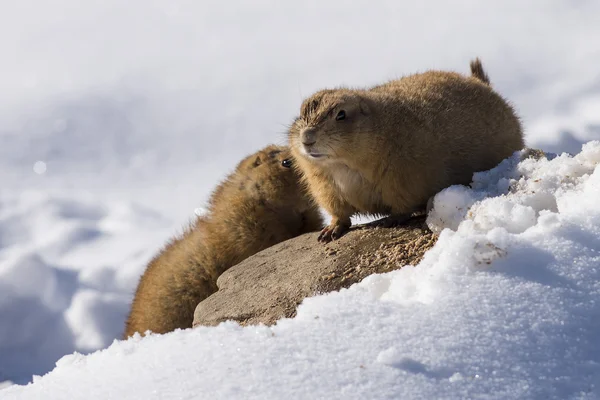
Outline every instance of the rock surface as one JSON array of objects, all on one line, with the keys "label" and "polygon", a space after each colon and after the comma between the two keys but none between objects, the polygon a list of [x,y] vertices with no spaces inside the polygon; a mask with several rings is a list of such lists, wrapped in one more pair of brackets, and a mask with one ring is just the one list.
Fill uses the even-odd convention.
[{"label": "rock surface", "polygon": [[294,317],[297,305],[305,298],[316,294],[334,291],[347,287],[374,273],[381,273],[400,268],[405,265],[414,265],[420,261],[426,251],[434,245],[437,237],[427,229],[424,217],[416,217],[400,227],[390,228],[374,228],[363,225],[354,228],[340,239],[325,245],[317,241],[318,233],[310,233],[284,242],[262,251],[231,268],[220,276],[217,283],[220,290],[196,306],[193,327],[201,325],[211,326],[227,320],[234,320],[243,325],[263,324],[271,325],[283,317]]}]

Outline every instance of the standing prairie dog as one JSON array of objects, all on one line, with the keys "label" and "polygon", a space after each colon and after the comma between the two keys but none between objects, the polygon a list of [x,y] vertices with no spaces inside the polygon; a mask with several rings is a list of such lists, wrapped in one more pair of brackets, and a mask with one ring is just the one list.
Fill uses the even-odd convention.
[{"label": "standing prairie dog", "polygon": [[471,62],[471,76],[464,76],[454,72],[430,71],[411,75],[367,89],[338,88],[320,91],[303,101],[300,114],[289,130],[289,143],[298,168],[316,200],[332,217],[331,224],[322,230],[319,240],[326,242],[341,237],[351,226],[351,216],[356,214],[377,215],[388,215],[387,221],[402,221],[413,212],[424,208],[429,198],[445,187],[455,184],[469,184],[474,172],[490,169],[514,152],[524,147],[521,125],[511,106],[489,86],[489,78],[477,58]]},{"label": "standing prairie dog", "polygon": [[179,237],[172,240],[149,264],[139,283],[127,321],[124,335],[125,339],[138,331],[142,335],[149,330],[155,333],[165,333],[180,328],[191,328],[195,308],[200,301],[217,291],[216,280],[224,271],[248,257],[266,248],[304,233],[320,230],[323,225],[322,217],[316,205],[301,183],[297,171],[293,168],[289,148],[271,145],[242,160],[234,171],[214,191],[209,201],[207,214],[201,217]]}]

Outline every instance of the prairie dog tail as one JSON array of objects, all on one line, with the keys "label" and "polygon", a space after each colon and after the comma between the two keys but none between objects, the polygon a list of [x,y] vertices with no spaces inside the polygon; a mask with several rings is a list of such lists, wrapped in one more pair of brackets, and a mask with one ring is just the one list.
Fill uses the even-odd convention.
[{"label": "prairie dog tail", "polygon": [[490,81],[488,76],[484,70],[481,62],[479,58],[475,58],[477,59],[470,61],[471,76],[479,80],[488,85],[490,85]]}]

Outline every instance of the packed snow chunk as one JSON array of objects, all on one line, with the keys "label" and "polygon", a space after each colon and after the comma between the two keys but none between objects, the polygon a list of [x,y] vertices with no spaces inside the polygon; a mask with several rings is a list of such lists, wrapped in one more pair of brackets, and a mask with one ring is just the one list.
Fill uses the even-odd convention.
[{"label": "packed snow chunk", "polygon": [[535,225],[537,218],[536,212],[532,207],[519,204],[511,201],[505,197],[490,198],[486,202],[475,204],[471,210],[471,214],[473,223],[471,227],[482,232],[486,232],[492,229],[501,227],[506,229],[509,233],[520,233]]},{"label": "packed snow chunk", "polygon": [[572,191],[566,192],[558,199],[557,203],[560,213],[568,216],[589,226],[600,226],[600,221],[596,215],[588,212],[589,209],[596,211],[600,210],[600,145],[592,146],[592,142],[583,146],[583,151],[574,158],[584,166],[583,175],[577,178],[577,184]]},{"label": "packed snow chunk", "polygon": [[76,368],[80,366],[86,362],[85,356],[77,352],[71,353],[73,354],[66,355],[61,358],[56,362],[56,366],[62,368],[67,368],[72,366]]},{"label": "packed snow chunk", "polygon": [[597,141],[592,141],[583,144],[581,153],[577,154],[575,158],[581,162],[589,168],[600,164],[600,146],[598,145],[600,141],[596,140]]},{"label": "packed snow chunk", "polygon": [[456,230],[459,224],[465,217],[470,207],[479,200],[483,198],[483,194],[479,195],[465,186],[459,185],[454,185],[442,191],[435,196],[433,202],[433,207],[428,216],[428,224],[431,230],[438,233],[445,227]]}]

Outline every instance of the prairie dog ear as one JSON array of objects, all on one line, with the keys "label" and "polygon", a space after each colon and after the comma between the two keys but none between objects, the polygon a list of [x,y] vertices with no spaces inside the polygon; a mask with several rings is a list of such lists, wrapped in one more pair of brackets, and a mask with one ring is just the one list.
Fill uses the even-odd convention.
[{"label": "prairie dog ear", "polygon": [[360,111],[363,115],[368,116],[370,113],[370,109],[368,105],[366,100],[362,99],[360,99],[359,102],[359,107]]}]

